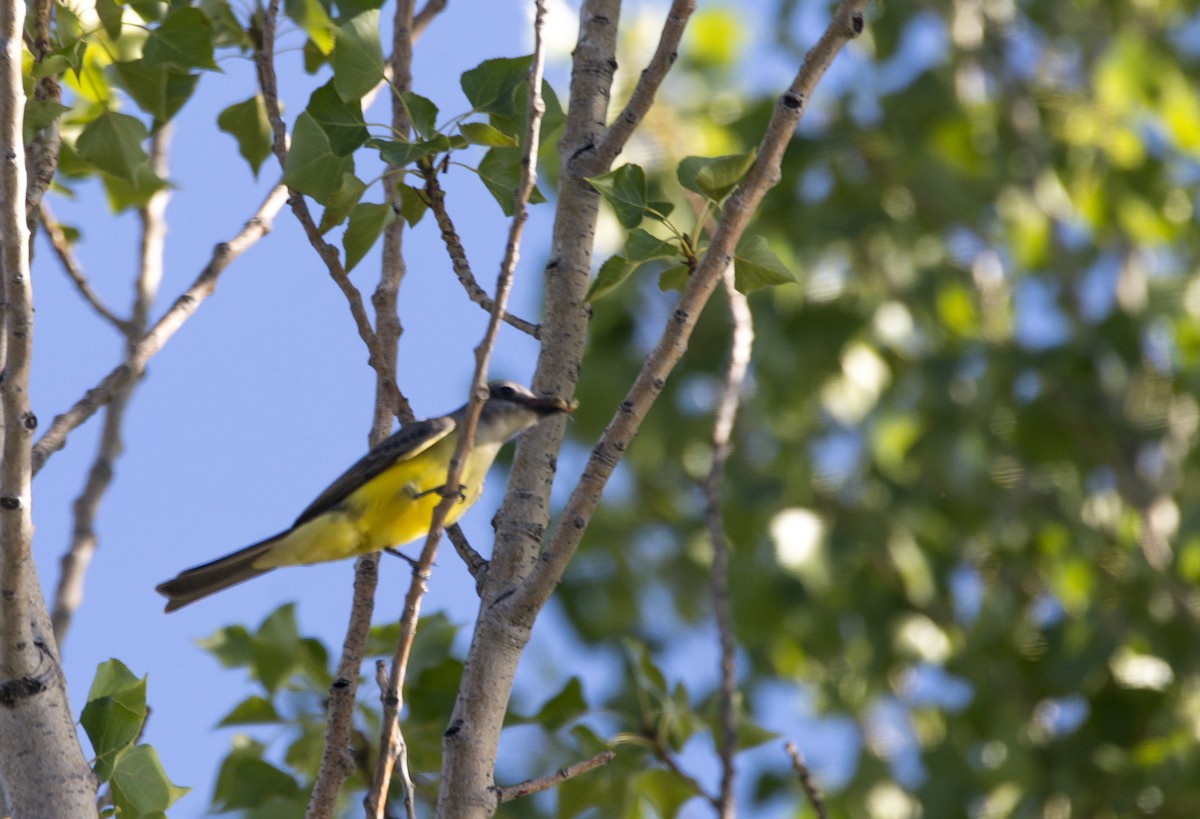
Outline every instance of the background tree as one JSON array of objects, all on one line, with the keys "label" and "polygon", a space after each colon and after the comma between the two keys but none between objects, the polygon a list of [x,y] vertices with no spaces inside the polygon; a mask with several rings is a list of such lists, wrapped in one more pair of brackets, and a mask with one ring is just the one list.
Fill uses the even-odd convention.
[{"label": "background tree", "polygon": [[[72,750],[67,715],[53,641],[78,633],[64,665],[107,799],[126,816],[165,810],[180,794],[142,744],[147,680],[107,662],[86,691],[90,668],[114,653],[149,675],[156,716],[145,726],[175,779],[202,784],[204,775],[172,763],[181,715],[202,709],[195,682],[209,674],[237,736],[212,789],[215,807],[257,816],[371,810],[429,809],[442,783],[442,815],[490,815],[497,802],[553,782],[553,792],[500,806],[511,815],[849,815],[1185,816],[1197,800],[1196,537],[1188,511],[1198,411],[1193,397],[1197,188],[1196,11],[1165,3],[1063,8],[969,3],[872,8],[861,44],[841,55],[818,92],[779,96],[827,24],[835,42],[855,33],[848,10],[792,1],[752,12],[684,3],[641,13],[599,0],[584,4],[571,84],[552,50],[569,41],[550,23],[547,84],[537,83],[539,60],[490,49],[448,73],[444,46],[424,75],[410,34],[466,43],[456,8],[299,3],[246,10],[219,4],[32,6],[26,27],[24,135],[30,195],[43,234],[33,279],[56,257],[94,312],[119,331],[121,366],[94,365],[92,335],[61,301],[41,302],[32,396],[41,359],[89,363],[46,383],[45,418],[97,385],[32,443],[21,364],[27,338],[18,187],[7,177],[4,525],[5,642],[5,738],[57,719],[56,747]],[[478,214],[485,188],[507,214],[520,213],[522,155],[540,130],[538,193],[555,202],[556,224],[534,204],[525,249],[548,247],[541,297],[519,273],[498,364],[525,377],[540,350],[534,387],[582,401],[558,460],[562,494],[546,505],[559,429],[522,441],[492,547],[477,520],[459,561],[443,549],[411,651],[396,624],[367,631],[376,562],[358,562],[349,640],[329,608],[349,567],[297,571],[228,593],[227,609],[261,625],[220,627],[203,644],[224,665],[248,669],[254,690],[230,709],[229,673],[168,661],[170,646],[231,619],[221,606],[167,623],[151,617],[153,581],[287,517],[362,445],[335,423],[373,397],[372,439],[409,412],[402,390],[428,415],[457,404],[485,318],[457,289],[488,310],[505,297],[483,271],[516,259],[475,239],[520,223]],[[40,624],[29,567],[28,475],[52,455],[88,475],[70,526],[39,520],[38,544],[71,534],[51,618]],[[259,240],[288,195],[269,172],[256,187],[225,159],[188,176],[187,167],[223,143],[259,170],[273,153],[293,194],[256,284],[235,276],[165,352],[145,392],[147,423],[122,425],[145,364],[206,298],[227,264]],[[14,768],[16,745],[6,738],[0,770],[15,815],[34,815],[21,793],[64,793],[56,817],[94,803],[81,755],[32,754],[36,770]],[[356,643],[403,679],[402,738],[379,740],[390,719],[357,681]],[[420,584],[385,563],[377,622],[415,618]],[[94,211],[63,201],[64,227],[39,200],[49,181],[136,217],[101,228]],[[137,241],[132,310],[115,311],[111,261],[121,232]],[[233,240],[162,265],[168,178],[174,231]],[[790,130],[778,118],[813,104],[746,236],[737,236]],[[90,574],[82,617],[72,620],[97,532],[115,548]],[[130,443],[129,473],[105,495],[123,435]],[[365,257],[383,270],[368,307],[360,293]],[[431,286],[443,238],[458,279]],[[37,509],[55,496],[62,469],[39,476]],[[187,293],[162,312],[151,308],[162,267],[166,293]],[[314,265],[334,278],[354,324],[314,274]],[[268,482],[278,473],[314,476],[294,493]],[[601,766],[559,782],[543,775],[575,762]],[[529,88],[542,90],[541,129],[528,126]],[[463,104],[441,83],[496,55],[461,78]],[[623,464],[592,514],[597,492],[621,452]],[[390,78],[371,113],[359,113],[383,74]],[[2,119],[16,144],[12,83]],[[539,626],[520,670],[514,664],[536,616]],[[391,49],[378,45],[379,19],[392,25]],[[401,784],[382,785],[394,752]],[[565,567],[550,609],[536,614]],[[247,527],[222,528],[245,508]]]}]

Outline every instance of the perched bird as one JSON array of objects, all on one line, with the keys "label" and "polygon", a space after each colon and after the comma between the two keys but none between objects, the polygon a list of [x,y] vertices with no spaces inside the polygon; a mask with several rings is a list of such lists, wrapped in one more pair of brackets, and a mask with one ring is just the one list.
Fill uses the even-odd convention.
[{"label": "perched bird", "polygon": [[[188,569],[155,588],[167,598],[167,613],[228,587],[257,576],[277,567],[335,560],[405,544],[428,533],[433,510],[441,499],[451,458],[456,448],[466,406],[447,415],[405,425],[354,464],[317,497],[286,531],[208,563]],[[539,398],[520,384],[502,381],[489,384],[489,396],[483,406],[472,447],[464,463],[458,497],[445,522],[447,526],[456,521],[481,494],[484,476],[504,443],[544,418],[572,411],[575,406],[560,398]]]}]

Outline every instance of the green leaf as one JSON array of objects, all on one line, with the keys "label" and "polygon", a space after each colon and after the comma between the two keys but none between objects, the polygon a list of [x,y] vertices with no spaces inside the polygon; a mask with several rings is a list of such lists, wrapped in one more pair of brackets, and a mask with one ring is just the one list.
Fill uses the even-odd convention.
[{"label": "green leaf", "polygon": [[637,266],[625,257],[618,255],[614,255],[604,262],[599,269],[596,277],[591,284],[585,298],[585,303],[593,303],[616,288],[628,278]]},{"label": "green leaf", "polygon": [[476,67],[461,74],[460,84],[474,112],[480,112],[508,116],[514,113],[514,91],[518,85],[526,80],[532,63],[531,56],[514,58],[497,58],[486,60]]},{"label": "green leaf", "polygon": [[581,683],[578,677],[572,676],[560,691],[544,703],[534,720],[548,731],[555,731],[588,712],[588,706],[583,695]]},{"label": "green leaf", "polygon": [[648,205],[646,177],[642,168],[634,164],[626,164],[615,170],[598,177],[591,178],[587,180],[614,210],[620,224],[628,230],[637,227],[643,219]]},{"label": "green leaf", "polygon": [[180,797],[191,789],[173,784],[166,775],[155,750],[147,745],[138,745],[120,756],[110,782],[113,800],[120,816],[133,816],[138,817],[163,813]]},{"label": "green leaf", "polygon": [[226,668],[248,667],[252,664],[254,656],[253,641],[246,628],[240,624],[219,629],[210,636],[196,641],[197,646],[211,654]]},{"label": "green leaf", "polygon": [[365,143],[368,134],[359,99],[343,100],[334,87],[334,81],[330,81],[312,93],[306,110],[321,127],[328,138],[333,153],[339,156],[348,156]]},{"label": "green leaf", "polygon": [[771,286],[788,283],[795,283],[799,280],[770,249],[765,238],[756,234],[746,238],[735,251],[734,256],[735,288],[740,292],[746,294]]},{"label": "green leaf", "polygon": [[400,141],[390,141],[375,139],[368,140],[367,146],[379,150],[382,161],[394,167],[404,167],[421,159],[434,156],[439,153],[450,149],[450,140],[443,135],[439,135],[431,140],[413,143]]},{"label": "green leaf", "polygon": [[344,174],[354,172],[353,156],[341,157],[333,152],[328,138],[323,129],[309,113],[305,112],[298,116],[293,130],[291,147],[285,163],[284,181],[293,188],[312,197],[324,205],[340,185]]},{"label": "green leaf", "polygon": [[632,787],[637,793],[651,802],[658,816],[671,817],[678,815],[684,803],[697,796],[693,786],[678,774],[661,768],[653,768],[636,773]]},{"label": "green leaf", "polygon": [[142,110],[161,122],[169,121],[192,95],[199,80],[198,76],[167,65],[152,65],[142,59],[133,61],[113,63],[113,67],[121,85]]},{"label": "green leaf", "polygon": [[119,755],[133,744],[141,730],[147,714],[145,678],[138,678],[118,660],[112,659],[99,665],[79,721],[87,733],[95,754],[95,772],[102,782],[111,777]]},{"label": "green leaf", "polygon": [[244,51],[252,49],[255,44],[246,28],[237,18],[230,6],[229,0],[200,0],[198,6],[210,20],[213,26],[213,36],[212,40],[214,48],[236,47]]},{"label": "green leaf", "polygon": [[294,612],[295,604],[289,603],[279,607],[265,619],[254,636],[254,673],[268,691],[274,692],[296,666],[299,638]]},{"label": "green leaf", "polygon": [[148,163],[138,168],[133,183],[106,173],[100,173],[110,207],[114,213],[123,211],[127,208],[144,206],[156,192],[168,186],[167,182],[155,175]]},{"label": "green leaf", "polygon": [[358,100],[384,79],[384,61],[378,28],[379,10],[371,10],[359,14],[338,26],[336,30],[336,45],[330,59],[334,74],[334,83],[338,93],[345,100]]},{"label": "green leaf", "polygon": [[402,94],[401,97],[413,128],[418,135],[427,139],[432,138],[436,133],[436,119],[438,112],[437,106],[431,100],[410,91]]},{"label": "green leaf", "polygon": [[[509,216],[513,215],[515,194],[520,181],[521,167],[520,160],[521,154],[520,150],[509,148],[494,148],[487,151],[481,161],[478,170],[481,180],[500,205],[504,215]],[[529,200],[532,205],[546,201],[535,185]]]},{"label": "green leaf", "polygon": [[663,291],[672,290],[681,291],[686,285],[690,277],[690,268],[685,264],[678,264],[667,268],[660,273],[658,283],[659,288]]},{"label": "green leaf", "polygon": [[121,34],[123,11],[123,7],[112,0],[97,0],[95,7],[97,14],[106,33],[111,40],[117,40]]},{"label": "green leaf", "polygon": [[629,232],[625,245],[625,254],[630,260],[641,262],[665,258],[673,258],[679,255],[679,251],[675,245],[668,241],[663,240],[638,227]]},{"label": "green leaf", "polygon": [[386,227],[395,221],[396,215],[390,204],[359,203],[350,213],[348,225],[343,238],[343,244],[346,256],[345,265],[347,272],[353,269],[372,246]]},{"label": "green leaf", "polygon": [[76,141],[76,148],[81,158],[103,171],[136,185],[138,169],[148,165],[148,158],[141,146],[148,134],[144,125],[134,117],[106,111],[86,126]]},{"label": "green leaf", "polygon": [[219,128],[234,137],[238,144],[239,152],[249,163],[256,178],[263,161],[271,154],[273,138],[271,128],[262,94],[257,94],[242,102],[233,104],[225,109],[218,115],[217,122]]},{"label": "green leaf", "polygon": [[517,147],[519,143],[517,139],[486,123],[471,122],[460,125],[460,131],[469,143],[493,147]]},{"label": "green leaf", "polygon": [[680,162],[677,171],[677,179],[683,187],[700,194],[715,202],[720,202],[730,193],[752,165],[756,156],[756,150],[745,154],[723,156],[711,158],[691,156],[687,157]]},{"label": "green leaf", "polygon": [[423,191],[403,183],[397,185],[399,197],[399,214],[410,226],[415,226],[422,218],[428,207]]},{"label": "green leaf", "polygon": [[284,13],[298,25],[305,32],[321,54],[328,56],[334,49],[336,29],[328,13],[318,0],[284,0]]},{"label": "green leaf", "polygon": [[213,803],[218,812],[250,809],[262,806],[274,798],[288,798],[296,796],[300,791],[299,785],[293,777],[261,758],[262,746],[257,743],[248,743],[242,747],[235,748],[222,763],[213,794]]},{"label": "green leaf", "polygon": [[38,99],[31,96],[26,98],[23,121],[23,128],[24,138],[27,143],[33,139],[37,132],[51,124],[70,108],[52,99]]},{"label": "green leaf", "polygon": [[182,6],[174,10],[157,28],[152,29],[142,48],[142,59],[148,66],[171,65],[181,69],[198,69],[219,70],[213,59],[212,25],[208,18],[200,9],[189,6]]},{"label": "green leaf", "polygon": [[271,700],[257,695],[251,695],[238,704],[218,723],[219,727],[238,725],[274,723],[283,721]]},{"label": "green leaf", "polygon": [[326,204],[319,227],[320,232],[324,233],[333,227],[343,222],[366,190],[367,186],[352,173],[345,173],[339,186],[330,197]]}]

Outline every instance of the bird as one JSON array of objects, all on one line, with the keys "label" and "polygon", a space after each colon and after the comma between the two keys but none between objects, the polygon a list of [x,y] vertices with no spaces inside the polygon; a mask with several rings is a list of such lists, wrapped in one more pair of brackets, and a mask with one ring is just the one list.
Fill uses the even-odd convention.
[{"label": "bird", "polygon": [[[456,448],[467,409],[466,405],[449,414],[408,424],[374,447],[325,489],[286,530],[220,558],[186,570],[155,587],[166,599],[166,613],[279,567],[336,560],[400,546],[429,533],[432,512],[443,496],[450,461]],[[576,403],[555,397],[542,398],[516,382],[499,381],[489,384],[470,452],[465,459],[456,500],[445,521],[447,526],[455,522],[479,498],[486,473],[504,443],[544,419],[572,412]]]}]

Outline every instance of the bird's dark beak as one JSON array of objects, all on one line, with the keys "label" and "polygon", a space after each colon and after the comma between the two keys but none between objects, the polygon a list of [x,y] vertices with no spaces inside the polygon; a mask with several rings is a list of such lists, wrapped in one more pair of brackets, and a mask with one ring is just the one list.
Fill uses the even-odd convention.
[{"label": "bird's dark beak", "polygon": [[557,397],[543,398],[538,397],[527,401],[526,405],[533,409],[543,416],[548,416],[556,414],[565,414],[573,412],[578,407],[578,402]]}]

